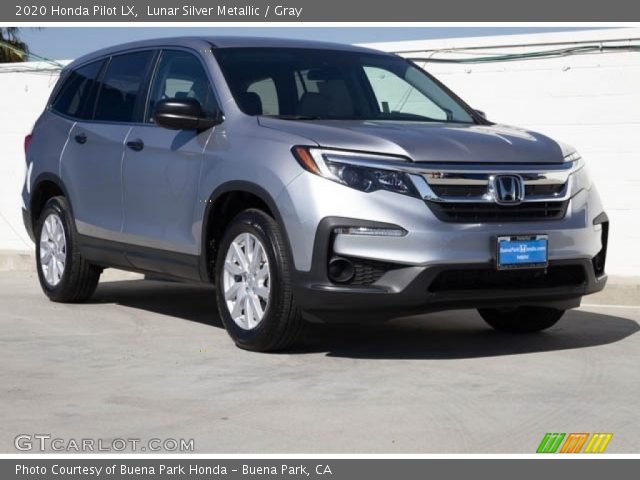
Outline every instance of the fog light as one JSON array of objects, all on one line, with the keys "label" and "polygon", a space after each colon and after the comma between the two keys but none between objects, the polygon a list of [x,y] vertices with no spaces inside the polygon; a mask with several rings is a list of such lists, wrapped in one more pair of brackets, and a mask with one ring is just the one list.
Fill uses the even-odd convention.
[{"label": "fog light", "polygon": [[334,257],[329,261],[328,272],[330,280],[336,283],[346,283],[353,279],[355,272],[354,267],[351,261],[345,258],[339,257]]}]

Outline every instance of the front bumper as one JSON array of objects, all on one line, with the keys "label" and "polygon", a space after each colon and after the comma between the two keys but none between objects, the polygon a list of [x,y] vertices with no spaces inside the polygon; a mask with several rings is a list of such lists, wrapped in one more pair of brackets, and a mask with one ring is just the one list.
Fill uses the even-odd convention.
[{"label": "front bumper", "polygon": [[[294,294],[298,305],[309,314],[325,320],[337,320],[353,319],[353,313],[365,313],[367,319],[381,319],[451,309],[501,307],[528,305],[566,309],[578,307],[582,296],[597,292],[604,288],[607,278],[603,271],[606,254],[606,228],[604,235],[604,246],[591,258],[562,259],[550,260],[547,269],[497,271],[494,262],[468,263],[442,263],[427,266],[398,264],[383,264],[392,267],[371,284],[347,285],[336,284],[329,279],[327,266],[329,258],[333,253],[336,237],[332,233],[336,227],[344,225],[386,227],[390,225],[336,217],[323,219],[319,227],[314,244],[314,260],[311,270],[307,272],[295,271]],[[600,221],[607,222],[606,216],[600,216]],[[358,257],[348,257],[357,263]]]},{"label": "front bumper", "polygon": [[[289,185],[279,203],[284,206],[284,220],[296,268],[294,281],[296,301],[305,311],[318,314],[329,312],[334,319],[357,311],[366,312],[368,317],[386,317],[448,309],[509,306],[514,305],[541,305],[564,309],[578,306],[582,296],[602,290],[606,282],[604,271],[608,222],[595,188],[582,191],[572,198],[562,220],[471,224],[447,223],[437,219],[422,200],[385,192],[364,194],[309,174],[300,177]],[[547,234],[549,239],[549,266],[546,272],[512,274],[497,272],[495,268],[495,244],[497,235]],[[329,280],[327,265],[332,256],[380,263],[393,267],[367,284],[341,285]],[[401,227],[409,233],[401,237],[335,234],[336,227],[356,227],[360,226],[386,228]]]},{"label": "front bumper", "polygon": [[564,285],[545,286],[543,282],[534,282],[535,286],[509,289],[490,284],[485,286],[479,285],[471,289],[456,287],[449,289],[433,288],[439,284],[442,273],[450,278],[458,273],[463,278],[470,274],[475,278],[482,278],[484,272],[491,276],[492,266],[483,264],[425,267],[410,267],[394,271],[393,279],[404,285],[402,289],[396,290],[393,285],[378,285],[347,287],[315,282],[305,275],[300,277],[295,290],[296,301],[303,310],[324,320],[340,320],[353,319],[353,313],[366,314],[366,319],[382,319],[444,310],[474,308],[493,308],[515,306],[542,306],[563,309],[578,308],[582,296],[600,291],[605,287],[607,275],[596,277],[591,262],[587,260],[550,262],[548,271],[564,269],[574,272],[581,269],[584,277]]}]

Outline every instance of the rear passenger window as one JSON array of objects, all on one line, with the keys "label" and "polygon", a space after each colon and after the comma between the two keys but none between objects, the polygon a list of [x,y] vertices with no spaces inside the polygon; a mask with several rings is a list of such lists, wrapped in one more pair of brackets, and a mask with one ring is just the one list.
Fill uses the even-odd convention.
[{"label": "rear passenger window", "polygon": [[153,55],[151,51],[146,51],[114,56],[111,60],[102,79],[99,91],[94,118],[95,120],[119,122],[131,122],[137,120],[136,109],[141,88],[149,62]]},{"label": "rear passenger window", "polygon": [[90,115],[93,105],[92,99],[95,95],[96,79],[103,65],[104,61],[101,60],[81,67],[73,71],[68,75],[54,101],[52,105],[53,110],[62,114],[79,119],[83,119]]}]

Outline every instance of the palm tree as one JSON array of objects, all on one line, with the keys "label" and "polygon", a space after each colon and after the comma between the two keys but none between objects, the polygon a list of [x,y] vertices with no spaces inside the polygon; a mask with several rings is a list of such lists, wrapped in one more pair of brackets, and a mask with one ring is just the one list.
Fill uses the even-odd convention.
[{"label": "palm tree", "polygon": [[17,62],[22,62],[28,60],[28,46],[19,39],[19,28],[15,27],[2,27],[0,30],[0,63]]}]

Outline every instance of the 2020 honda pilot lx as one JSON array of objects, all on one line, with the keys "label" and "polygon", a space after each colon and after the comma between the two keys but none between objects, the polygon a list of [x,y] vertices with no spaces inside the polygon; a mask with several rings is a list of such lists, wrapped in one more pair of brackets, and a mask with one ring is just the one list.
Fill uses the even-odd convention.
[{"label": "2020 honda pilot lx", "polygon": [[608,220],[580,155],[572,148],[535,132],[491,123],[417,65],[399,56],[357,47],[325,43],[235,37],[165,39],[138,42],[102,50],[75,60],[64,69],[45,109],[25,141],[27,176],[23,192],[25,225],[35,242],[38,275],[45,294],[55,302],[80,302],[92,296],[103,268],[112,267],[214,284],[220,317],[233,340],[242,348],[264,351],[286,348],[294,340],[305,320],[381,319],[444,309],[475,308],[492,327],[513,332],[534,332],[554,325],[566,310],[578,306],[582,296],[604,288]]}]

